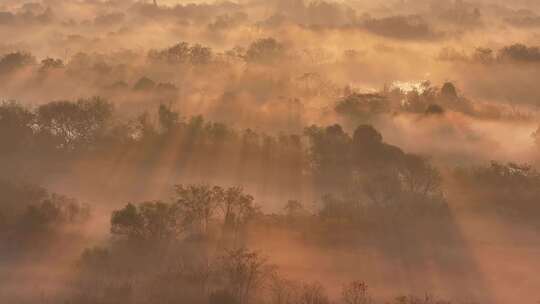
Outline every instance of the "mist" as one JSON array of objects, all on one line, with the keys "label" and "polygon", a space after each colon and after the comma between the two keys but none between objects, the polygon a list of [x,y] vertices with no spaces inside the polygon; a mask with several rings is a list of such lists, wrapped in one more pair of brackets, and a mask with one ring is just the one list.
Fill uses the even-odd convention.
[{"label": "mist", "polygon": [[540,4],[533,0],[500,1],[496,0],[289,0],[187,1],[85,0],[5,0],[0,3],[0,301],[4,303],[136,304],[187,303],[216,304],[365,304],[380,303],[413,304],[538,302],[540,187],[540,86]]}]

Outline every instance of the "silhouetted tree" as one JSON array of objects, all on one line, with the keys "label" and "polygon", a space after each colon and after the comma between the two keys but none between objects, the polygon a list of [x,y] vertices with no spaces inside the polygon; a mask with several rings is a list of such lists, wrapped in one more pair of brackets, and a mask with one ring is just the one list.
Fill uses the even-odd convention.
[{"label": "silhouetted tree", "polygon": [[428,115],[440,115],[444,114],[445,111],[443,107],[439,105],[435,104],[430,104],[425,111],[425,114]]},{"label": "silhouetted tree", "polygon": [[224,226],[226,230],[231,230],[237,232],[238,229],[254,216],[257,210],[253,202],[254,199],[251,195],[243,193],[243,189],[239,187],[232,187],[225,190],[216,190],[220,192],[222,202],[220,205],[223,211],[224,221]]},{"label": "silhouetted tree", "polygon": [[340,125],[335,125],[324,128],[313,126],[308,128],[304,131],[310,141],[310,148],[309,153],[312,168],[319,184],[322,187],[326,186],[330,189],[340,188],[349,183],[351,176],[351,150],[350,148],[351,138],[345,133]]},{"label": "silhouetted tree", "polygon": [[442,87],[440,93],[442,98],[444,98],[450,101],[453,101],[457,99],[458,97],[457,91],[454,85],[450,82],[446,82]]},{"label": "silhouetted tree", "polygon": [[40,71],[42,72],[46,72],[55,69],[59,69],[64,67],[64,64],[62,60],[60,59],[48,58],[41,60],[41,64]]},{"label": "silhouetted tree", "polygon": [[221,202],[221,196],[222,190],[218,187],[211,187],[207,185],[178,185],[175,186],[176,194],[176,202],[179,206],[183,216],[184,225],[193,227],[200,233],[207,234],[211,220],[220,206]]},{"label": "silhouetted tree", "polygon": [[129,204],[124,208],[113,212],[111,219],[111,232],[116,235],[122,236],[132,240],[149,241],[168,241],[178,239],[183,231],[183,224],[179,206],[158,201],[154,202],[148,202],[137,205]]},{"label": "silhouetted tree", "polygon": [[181,42],[167,49],[159,50],[151,50],[148,55],[149,59],[156,62],[161,62],[169,64],[181,64],[204,65],[211,63],[213,57],[213,53],[211,48],[196,44],[192,46],[185,42]]},{"label": "silhouetted tree", "polygon": [[338,101],[335,107],[335,111],[339,114],[344,115],[357,122],[368,122],[373,116],[385,113],[389,111],[389,107],[390,105],[388,100],[385,96],[377,94],[361,94],[355,93],[350,95],[349,95]]},{"label": "silhouetted tree", "polygon": [[506,60],[511,61],[528,63],[529,62],[540,62],[540,47],[530,47],[523,44],[512,44],[514,45],[507,46],[500,50],[498,56],[498,60]]},{"label": "silhouetted tree", "polygon": [[247,50],[245,56],[245,60],[250,63],[267,64],[271,64],[275,63],[280,60],[284,59],[285,55],[285,47],[280,43],[273,38],[263,38],[265,39],[260,39],[252,43]]},{"label": "silhouetted tree", "polygon": [[40,137],[54,148],[66,150],[73,150],[79,148],[91,148],[98,140],[104,136],[112,116],[112,105],[100,98],[87,99],[89,100],[82,99],[77,102],[61,101],[49,103],[41,106],[37,109],[37,131]]},{"label": "silhouetted tree", "polygon": [[484,64],[488,64],[492,63],[495,59],[493,50],[488,48],[477,48],[474,52],[472,56],[471,56],[473,61],[478,62]]},{"label": "silhouetted tree", "polygon": [[0,142],[2,143],[0,146],[0,154],[11,152],[18,152],[20,153],[26,151],[30,148],[31,142],[34,132],[32,125],[35,118],[34,114],[16,102],[4,102],[0,104]]},{"label": "silhouetted tree", "polygon": [[24,67],[36,64],[36,59],[31,54],[23,52],[16,52],[7,54],[0,58],[0,75],[8,74],[13,72]]},{"label": "silhouetted tree", "polygon": [[142,77],[136,82],[133,88],[136,91],[150,91],[156,88],[156,83],[151,79],[147,77]]},{"label": "silhouetted tree", "polygon": [[162,128],[167,132],[171,131],[176,127],[179,122],[179,114],[170,110],[169,108],[162,104],[159,108],[159,121]]},{"label": "silhouetted tree", "polygon": [[209,47],[205,47],[201,45],[197,44],[190,48],[189,53],[190,58],[190,62],[195,65],[203,65],[208,64],[211,62],[212,58],[212,51]]},{"label": "silhouetted tree", "polygon": [[429,197],[441,195],[441,190],[442,179],[439,172],[430,164],[424,159],[416,155],[407,154],[404,159],[404,165],[400,171],[400,175],[402,178],[405,190],[411,193],[418,194],[425,197]]}]

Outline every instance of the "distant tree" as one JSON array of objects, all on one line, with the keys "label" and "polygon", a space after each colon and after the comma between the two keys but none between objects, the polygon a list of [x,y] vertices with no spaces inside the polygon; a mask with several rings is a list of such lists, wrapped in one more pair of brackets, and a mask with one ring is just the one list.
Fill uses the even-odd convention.
[{"label": "distant tree", "polygon": [[273,38],[263,38],[265,39],[260,39],[252,43],[247,50],[245,56],[245,60],[250,63],[268,64],[272,64],[277,62],[285,57],[285,47],[280,43]]},{"label": "distant tree", "polygon": [[189,44],[185,42],[181,42],[167,49],[158,51],[159,50],[151,50],[148,55],[150,59],[156,61],[160,61],[172,64],[184,63],[188,61],[189,55]]},{"label": "distant tree", "polygon": [[14,253],[21,257],[28,253],[37,252],[47,246],[59,236],[60,232],[69,231],[73,228],[86,223],[90,216],[90,209],[88,205],[80,204],[77,200],[53,193],[49,193],[46,189],[30,184],[17,181],[0,180],[0,245],[0,255],[6,257]]},{"label": "distant tree", "polygon": [[360,125],[354,131],[351,148],[353,157],[354,168],[360,170],[367,170],[373,172],[381,172],[382,169],[392,169],[397,168],[404,154],[402,150],[395,146],[390,145],[383,142],[383,138],[379,131],[378,131],[370,125]]},{"label": "distant tree", "polygon": [[511,218],[513,217],[523,221],[535,220],[540,213],[537,199],[540,195],[540,174],[532,165],[523,164],[491,162],[489,165],[469,168],[465,168],[457,169],[454,174],[454,179],[458,184],[462,192],[467,194],[469,204],[471,208],[484,211],[488,211],[494,214]]},{"label": "distant tree", "polygon": [[153,202],[147,202],[137,205],[129,204],[122,209],[114,211],[111,218],[111,232],[115,235],[126,237],[128,239],[142,241],[168,241],[178,239],[183,231],[183,226],[182,219],[179,207],[175,204],[170,204],[158,201]]},{"label": "distant tree", "polygon": [[149,59],[155,62],[161,62],[169,64],[181,64],[204,65],[209,64],[213,58],[213,53],[211,48],[196,44],[191,46],[186,42],[180,42],[173,46],[162,50],[151,50],[148,55]]},{"label": "distant tree", "polygon": [[0,75],[11,73],[21,68],[32,65],[36,65],[36,59],[31,54],[23,52],[16,52],[7,54],[0,58]]},{"label": "distant tree", "polygon": [[451,101],[457,100],[458,98],[457,90],[456,89],[453,83],[449,82],[447,82],[442,86],[440,94],[442,96],[441,97]]},{"label": "distant tree", "polygon": [[179,122],[179,114],[170,110],[170,108],[162,104],[161,106],[160,104],[158,115],[159,113],[159,121],[162,128],[165,132],[171,131],[176,127]]},{"label": "distant tree", "polygon": [[472,56],[472,60],[483,64],[487,64],[492,63],[495,59],[493,50],[488,48],[477,48],[473,54]]},{"label": "distant tree", "polygon": [[30,231],[35,232],[51,229],[50,225],[60,224],[62,221],[62,213],[59,205],[50,200],[46,200],[37,205],[32,205],[28,207],[21,221],[21,224],[24,225],[24,228]]},{"label": "distant tree", "polygon": [[498,56],[498,60],[505,60],[525,63],[530,62],[540,62],[540,47],[530,47],[523,44],[512,44],[514,45],[507,46],[500,50]]},{"label": "distant tree", "polygon": [[409,194],[419,199],[442,198],[441,181],[438,171],[425,159],[419,156],[405,153],[398,147],[385,143],[382,136],[376,129],[369,125],[361,125],[356,128],[352,138],[337,124],[326,128],[312,127],[306,130],[306,134],[310,140],[311,144],[310,150],[311,164],[316,179],[327,193],[333,194],[338,193],[355,196],[357,200],[367,199],[377,205],[387,205],[396,203],[404,200],[403,194]]},{"label": "distant tree", "polygon": [[441,195],[441,191],[442,179],[439,172],[425,159],[416,155],[407,154],[404,159],[404,163],[400,171],[400,176],[402,177],[404,189],[408,192],[418,194],[425,197],[431,197]]},{"label": "distant tree", "polygon": [[1,102],[0,107],[0,154],[27,151],[31,142],[34,132],[32,126],[36,115],[16,102]]},{"label": "distant tree", "polygon": [[237,250],[229,251],[219,258],[218,267],[221,277],[224,281],[226,291],[240,304],[252,303],[253,297],[266,280],[270,278],[274,270],[274,266],[268,264],[266,259],[255,252],[250,251],[246,249],[239,249]]},{"label": "distant tree", "polygon": [[310,142],[310,147],[309,154],[311,166],[318,183],[323,187],[327,187],[330,189],[338,189],[349,183],[352,177],[351,166],[352,155],[351,148],[351,139],[349,135],[345,133],[340,125],[334,125],[324,128],[314,126],[310,127],[305,130],[305,134],[308,138]]},{"label": "distant tree", "polygon": [[385,96],[377,94],[362,94],[354,93],[345,97],[338,101],[335,107],[336,113],[343,115],[357,122],[365,122],[370,120],[373,116],[385,113],[389,111],[389,101]]},{"label": "distant tree", "polygon": [[71,199],[57,194],[48,194],[42,201],[29,205],[18,221],[18,225],[17,230],[24,233],[26,236],[45,235],[64,225],[82,223],[89,219],[90,213],[88,206],[80,205],[75,199]]},{"label": "distant tree", "polygon": [[439,105],[435,104],[431,104],[426,108],[425,113],[427,115],[440,115],[444,114],[445,111],[443,107]]},{"label": "distant tree", "polygon": [[375,129],[370,125],[361,125],[356,128],[356,129],[353,136],[353,141],[357,143],[361,143],[366,145],[369,146],[377,146],[382,144],[382,139],[383,141],[382,135]]},{"label": "distant tree", "polygon": [[202,46],[198,44],[196,44],[190,48],[189,53],[190,58],[190,62],[195,65],[205,65],[210,63],[212,59],[212,50],[211,48]]},{"label": "distant tree", "polygon": [[37,131],[44,141],[56,148],[71,150],[78,148],[89,148],[96,144],[97,140],[104,136],[112,116],[113,109],[110,103],[100,98],[95,98],[91,99],[82,99],[76,102],[64,101],[53,102],[40,106],[37,110]]},{"label": "distant tree", "polygon": [[232,187],[225,190],[220,190],[222,198],[221,197],[222,202],[220,205],[223,211],[224,219],[224,226],[226,230],[237,231],[241,226],[245,224],[254,216],[258,209],[254,205],[253,201],[254,199],[251,195],[243,193],[243,189],[239,187]]},{"label": "distant tree", "polygon": [[175,185],[176,198],[176,202],[182,212],[184,225],[191,227],[203,235],[207,234],[212,219],[220,207],[223,190],[219,187],[211,187],[208,185]]},{"label": "distant tree", "polygon": [[151,79],[147,77],[142,77],[136,82],[133,88],[136,91],[150,91],[156,88],[156,83]]},{"label": "distant tree", "polygon": [[178,91],[178,89],[174,84],[170,83],[159,83],[156,87],[155,89],[156,93],[165,98],[170,100],[174,100],[177,95]]},{"label": "distant tree", "polygon": [[368,304],[373,303],[371,299],[368,292],[368,288],[367,284],[361,281],[355,281],[343,286],[342,291],[342,304]]},{"label": "distant tree", "polygon": [[47,58],[41,61],[40,71],[42,72],[46,72],[51,70],[63,68],[64,66],[64,64],[62,60],[61,59]]}]

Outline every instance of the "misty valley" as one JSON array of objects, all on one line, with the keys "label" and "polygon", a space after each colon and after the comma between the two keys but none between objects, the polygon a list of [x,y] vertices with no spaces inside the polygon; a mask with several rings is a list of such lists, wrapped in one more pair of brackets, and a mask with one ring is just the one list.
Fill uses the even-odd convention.
[{"label": "misty valley", "polygon": [[540,299],[540,110],[540,3],[535,0],[402,0],[381,1],[371,0],[177,0],[4,0],[0,2],[0,292],[0,303],[45,304],[436,304],[538,303]]}]

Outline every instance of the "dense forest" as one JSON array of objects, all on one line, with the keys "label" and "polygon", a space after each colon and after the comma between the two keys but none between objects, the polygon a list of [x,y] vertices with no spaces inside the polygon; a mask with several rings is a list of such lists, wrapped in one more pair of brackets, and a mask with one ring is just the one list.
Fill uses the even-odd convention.
[{"label": "dense forest", "polygon": [[348,1],[271,0],[265,1],[5,0],[0,3],[0,147],[0,303],[123,304],[431,304],[538,303],[540,235],[540,90],[536,82],[540,74],[540,5],[534,0],[443,0]]}]

